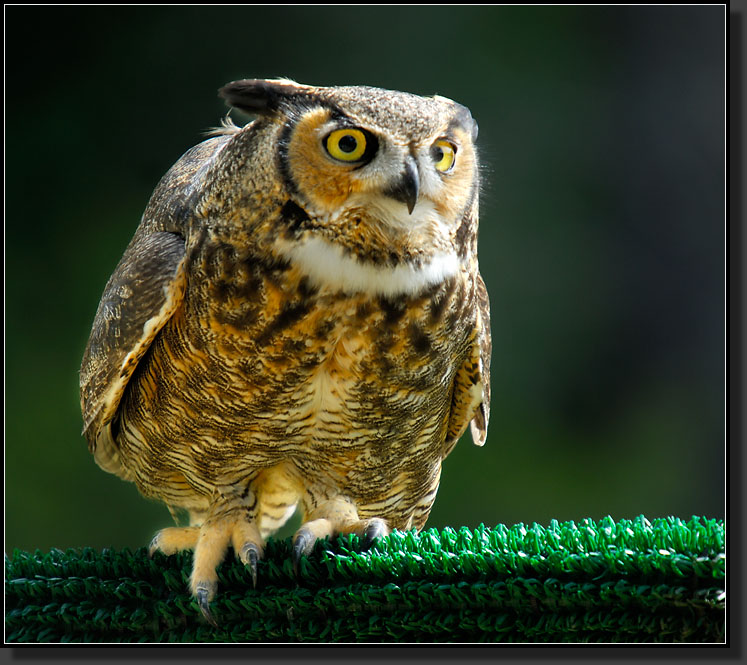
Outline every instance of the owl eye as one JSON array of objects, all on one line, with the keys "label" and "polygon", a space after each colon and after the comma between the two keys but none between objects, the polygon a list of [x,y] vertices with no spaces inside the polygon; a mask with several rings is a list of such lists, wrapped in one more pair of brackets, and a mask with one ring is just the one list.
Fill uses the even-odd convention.
[{"label": "owl eye", "polygon": [[333,131],[326,138],[324,143],[327,151],[332,157],[338,160],[346,162],[355,162],[359,161],[370,153],[368,140],[366,134],[361,130],[353,128],[346,128]]},{"label": "owl eye", "polygon": [[451,170],[455,164],[457,147],[455,145],[445,140],[438,140],[432,147],[431,152],[435,167],[439,171],[445,173]]}]

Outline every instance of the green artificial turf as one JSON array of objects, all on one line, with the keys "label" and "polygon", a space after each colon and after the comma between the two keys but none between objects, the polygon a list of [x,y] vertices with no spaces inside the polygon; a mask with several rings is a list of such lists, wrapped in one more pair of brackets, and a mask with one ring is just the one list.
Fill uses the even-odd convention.
[{"label": "green artificial turf", "polygon": [[230,556],[219,568],[219,593],[211,608],[219,627],[207,624],[187,589],[192,554],[148,557],[145,550],[73,550],[30,553],[16,550],[6,561],[6,642],[512,642],[723,642],[725,638],[725,534],[723,521],[694,517],[688,521],[673,517],[649,521],[642,516],[632,520],[611,520],[506,526],[396,532],[363,551],[356,535],[319,542],[311,556],[302,560],[297,575],[291,566],[291,540],[269,541],[254,589],[249,572]]}]

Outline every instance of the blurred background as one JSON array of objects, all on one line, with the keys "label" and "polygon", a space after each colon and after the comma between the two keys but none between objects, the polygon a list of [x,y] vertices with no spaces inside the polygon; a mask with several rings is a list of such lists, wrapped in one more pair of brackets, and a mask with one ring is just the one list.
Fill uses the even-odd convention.
[{"label": "blurred background", "polygon": [[476,449],[467,436],[445,462],[441,487],[428,527],[581,519],[724,515],[725,417],[724,202],[725,7],[677,6],[145,7],[6,6],[5,550],[146,545],[155,530],[172,523],[167,509],[140,497],[135,487],[97,469],[82,437],[77,371],[101,292],[129,240],[160,176],[226,114],[216,89],[233,79],[283,76],[318,85],[364,84],[451,98],[468,106],[479,123],[485,185],[481,208],[480,261],[493,306],[492,413],[487,446]]}]

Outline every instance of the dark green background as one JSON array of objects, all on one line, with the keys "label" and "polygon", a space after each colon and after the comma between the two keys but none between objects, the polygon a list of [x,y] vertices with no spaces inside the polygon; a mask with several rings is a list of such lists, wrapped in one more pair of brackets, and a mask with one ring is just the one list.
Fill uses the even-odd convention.
[{"label": "dark green background", "polygon": [[493,306],[493,398],[489,440],[480,450],[464,439],[446,463],[430,527],[632,516],[724,516],[724,6],[633,7],[6,7],[6,548],[145,545],[156,528],[170,524],[167,509],[140,498],[133,487],[97,469],[80,434],[77,371],[98,300],[160,176],[226,112],[216,89],[232,79],[284,76],[319,85],[364,84],[450,97],[468,106],[479,123],[485,182],[481,217],[480,260]]}]

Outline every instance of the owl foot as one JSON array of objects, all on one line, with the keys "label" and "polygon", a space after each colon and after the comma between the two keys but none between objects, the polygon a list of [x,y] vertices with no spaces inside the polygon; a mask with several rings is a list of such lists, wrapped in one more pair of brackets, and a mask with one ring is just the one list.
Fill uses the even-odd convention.
[{"label": "owl foot", "polygon": [[355,533],[363,539],[362,549],[367,550],[377,538],[387,536],[390,531],[385,521],[379,517],[366,520],[344,521],[336,521],[332,518],[317,518],[302,525],[296,533],[293,540],[292,558],[294,570],[298,575],[298,568],[301,558],[310,554],[317,540],[341,534]]},{"label": "owl foot", "polygon": [[152,556],[156,551],[169,555],[187,549],[194,549],[192,572],[190,578],[190,589],[204,618],[213,626],[217,624],[210,610],[210,604],[215,597],[218,586],[217,566],[224,560],[228,547],[232,546],[239,560],[249,569],[253,584],[256,588],[258,562],[263,556],[263,541],[258,528],[253,523],[227,516],[219,519],[208,519],[201,527],[171,527],[159,531],[151,542],[148,553]]}]

